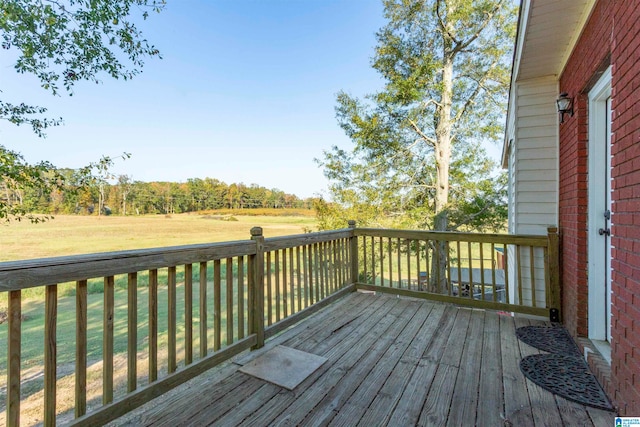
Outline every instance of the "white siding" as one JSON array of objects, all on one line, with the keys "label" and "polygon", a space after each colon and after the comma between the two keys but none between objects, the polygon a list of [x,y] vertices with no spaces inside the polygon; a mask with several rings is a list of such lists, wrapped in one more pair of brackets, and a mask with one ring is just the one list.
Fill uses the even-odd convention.
[{"label": "white siding", "polygon": [[[546,235],[548,226],[558,226],[558,117],[555,101],[558,94],[556,76],[547,77],[512,83],[512,87],[507,135],[513,141],[508,153],[509,197],[509,233],[526,234]],[[517,257],[514,249],[510,248],[508,255],[514,262],[509,265],[509,302],[534,306],[531,276],[531,254],[526,250]],[[544,306],[545,299],[544,262],[542,252],[537,250],[534,256],[535,292],[535,306]],[[522,301],[519,301],[518,285],[522,287]],[[518,263],[520,268],[521,277],[518,277]]]},{"label": "white siding", "polygon": [[515,119],[513,125],[514,152],[509,167],[513,182],[511,200],[513,207],[510,212],[513,216],[510,222],[513,226],[511,232],[521,234],[546,234],[548,226],[558,226],[558,149],[557,142],[558,116],[555,106],[555,100],[557,96],[557,81],[554,75],[546,78],[535,79],[516,83],[515,94]]}]

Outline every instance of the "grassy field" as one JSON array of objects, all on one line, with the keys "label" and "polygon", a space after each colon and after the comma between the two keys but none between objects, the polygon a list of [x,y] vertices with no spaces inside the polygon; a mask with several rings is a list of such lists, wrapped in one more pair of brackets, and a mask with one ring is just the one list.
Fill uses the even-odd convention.
[{"label": "grassy field", "polygon": [[193,214],[138,216],[56,216],[53,220],[40,224],[32,224],[24,222],[3,225],[1,229],[1,241],[0,262],[24,259],[156,247],[250,239],[249,230],[255,226],[263,227],[265,237],[297,234],[316,229],[316,222],[313,211],[293,211],[294,216],[282,216],[275,210],[270,216],[268,210],[260,210],[264,215],[232,215],[228,212],[214,212],[203,214]]}]

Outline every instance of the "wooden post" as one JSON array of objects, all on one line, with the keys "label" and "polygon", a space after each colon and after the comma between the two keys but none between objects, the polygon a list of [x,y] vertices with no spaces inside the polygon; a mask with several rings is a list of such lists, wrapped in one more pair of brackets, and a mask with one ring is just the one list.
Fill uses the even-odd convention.
[{"label": "wooden post", "polygon": [[249,275],[248,279],[249,303],[249,334],[256,334],[257,341],[255,346],[251,347],[253,351],[264,346],[264,239],[262,227],[255,227],[250,230],[252,240],[256,241],[256,255],[249,255]]},{"label": "wooden post", "polygon": [[[353,231],[351,237],[349,238],[350,242],[351,270],[350,274],[351,276],[351,283],[357,283],[358,281],[359,268],[358,263],[358,242],[357,237]],[[354,231],[356,227],[356,220],[348,220],[348,227]]]},{"label": "wooden post", "polygon": [[21,308],[21,290],[14,290],[9,292],[8,303],[8,330],[7,363],[6,425],[11,427],[20,425],[20,398],[21,374],[20,370],[21,352],[21,321],[22,317]]},{"label": "wooden post", "polygon": [[44,418],[43,425],[48,426],[56,426],[56,421],[57,361],[57,340],[56,336],[57,326],[57,285],[53,284],[45,287],[45,298],[44,365]]},{"label": "wooden post", "polygon": [[87,287],[88,281],[85,279],[76,282],[76,334],[75,391],[75,417],[78,418],[85,415],[87,407],[86,402],[87,364]]},{"label": "wooden post", "polygon": [[550,288],[550,309],[556,309],[558,313],[558,321],[562,322],[560,272],[560,263],[559,240],[558,231],[557,227],[548,227],[548,257]]}]

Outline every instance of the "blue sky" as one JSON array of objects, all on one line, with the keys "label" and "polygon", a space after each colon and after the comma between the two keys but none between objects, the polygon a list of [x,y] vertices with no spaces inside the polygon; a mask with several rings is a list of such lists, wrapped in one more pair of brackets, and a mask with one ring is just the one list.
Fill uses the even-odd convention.
[{"label": "blue sky", "polygon": [[52,96],[31,76],[17,74],[6,57],[0,59],[0,87],[3,99],[9,102],[24,102],[48,107],[50,116],[64,118],[65,126],[49,129],[47,139],[37,138],[29,129],[0,122],[0,144],[22,153],[28,161],[48,160],[60,167],[81,167],[106,155],[115,156],[123,152],[132,153],[131,159],[117,162],[113,170],[116,174],[129,174],[134,180],[183,182],[192,177],[211,177],[230,183],[257,184],[305,197],[325,194],[327,182],[314,160],[333,145],[348,147],[350,143],[337,124],[334,110],[336,93],[341,90],[360,96],[381,88],[382,82],[370,66],[377,30],[383,25],[382,6],[379,0],[168,0],[167,9],[139,25],[146,37],[161,50],[163,60],[148,59],[141,75],[129,81],[113,80],[105,76],[102,84],[83,82],[76,85],[73,96]]}]

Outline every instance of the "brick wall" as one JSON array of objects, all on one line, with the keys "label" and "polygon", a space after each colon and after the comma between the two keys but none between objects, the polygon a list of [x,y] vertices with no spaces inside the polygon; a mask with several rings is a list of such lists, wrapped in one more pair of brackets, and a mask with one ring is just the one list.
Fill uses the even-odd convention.
[{"label": "brick wall", "polygon": [[628,2],[616,1],[613,14],[615,34],[612,49],[612,99],[614,114],[612,129],[614,136],[612,146],[613,210],[612,244],[615,249],[612,262],[613,319],[612,330],[612,380],[615,393],[614,398],[622,414],[640,417],[640,9],[636,1]]},{"label": "brick wall", "polygon": [[610,394],[619,410],[620,415],[640,416],[640,9],[635,2],[599,0],[560,79],[560,89],[575,97],[575,115],[560,127],[560,151],[559,216],[562,250],[563,309],[566,326],[574,336],[588,336],[587,269],[587,204],[588,106],[587,93],[602,71],[611,63],[612,69],[612,107],[613,111],[612,138],[612,245],[614,249],[612,255],[612,317],[612,354]]},{"label": "brick wall", "polygon": [[563,311],[566,326],[574,336],[588,336],[588,292],[587,273],[588,253],[587,249],[588,171],[588,91],[597,80],[599,73],[608,67],[610,57],[612,17],[611,10],[612,0],[599,1],[592,14],[573,53],[560,79],[560,91],[569,93],[574,99],[574,117],[567,119],[560,127],[559,166],[559,223],[562,242],[562,257]]}]

